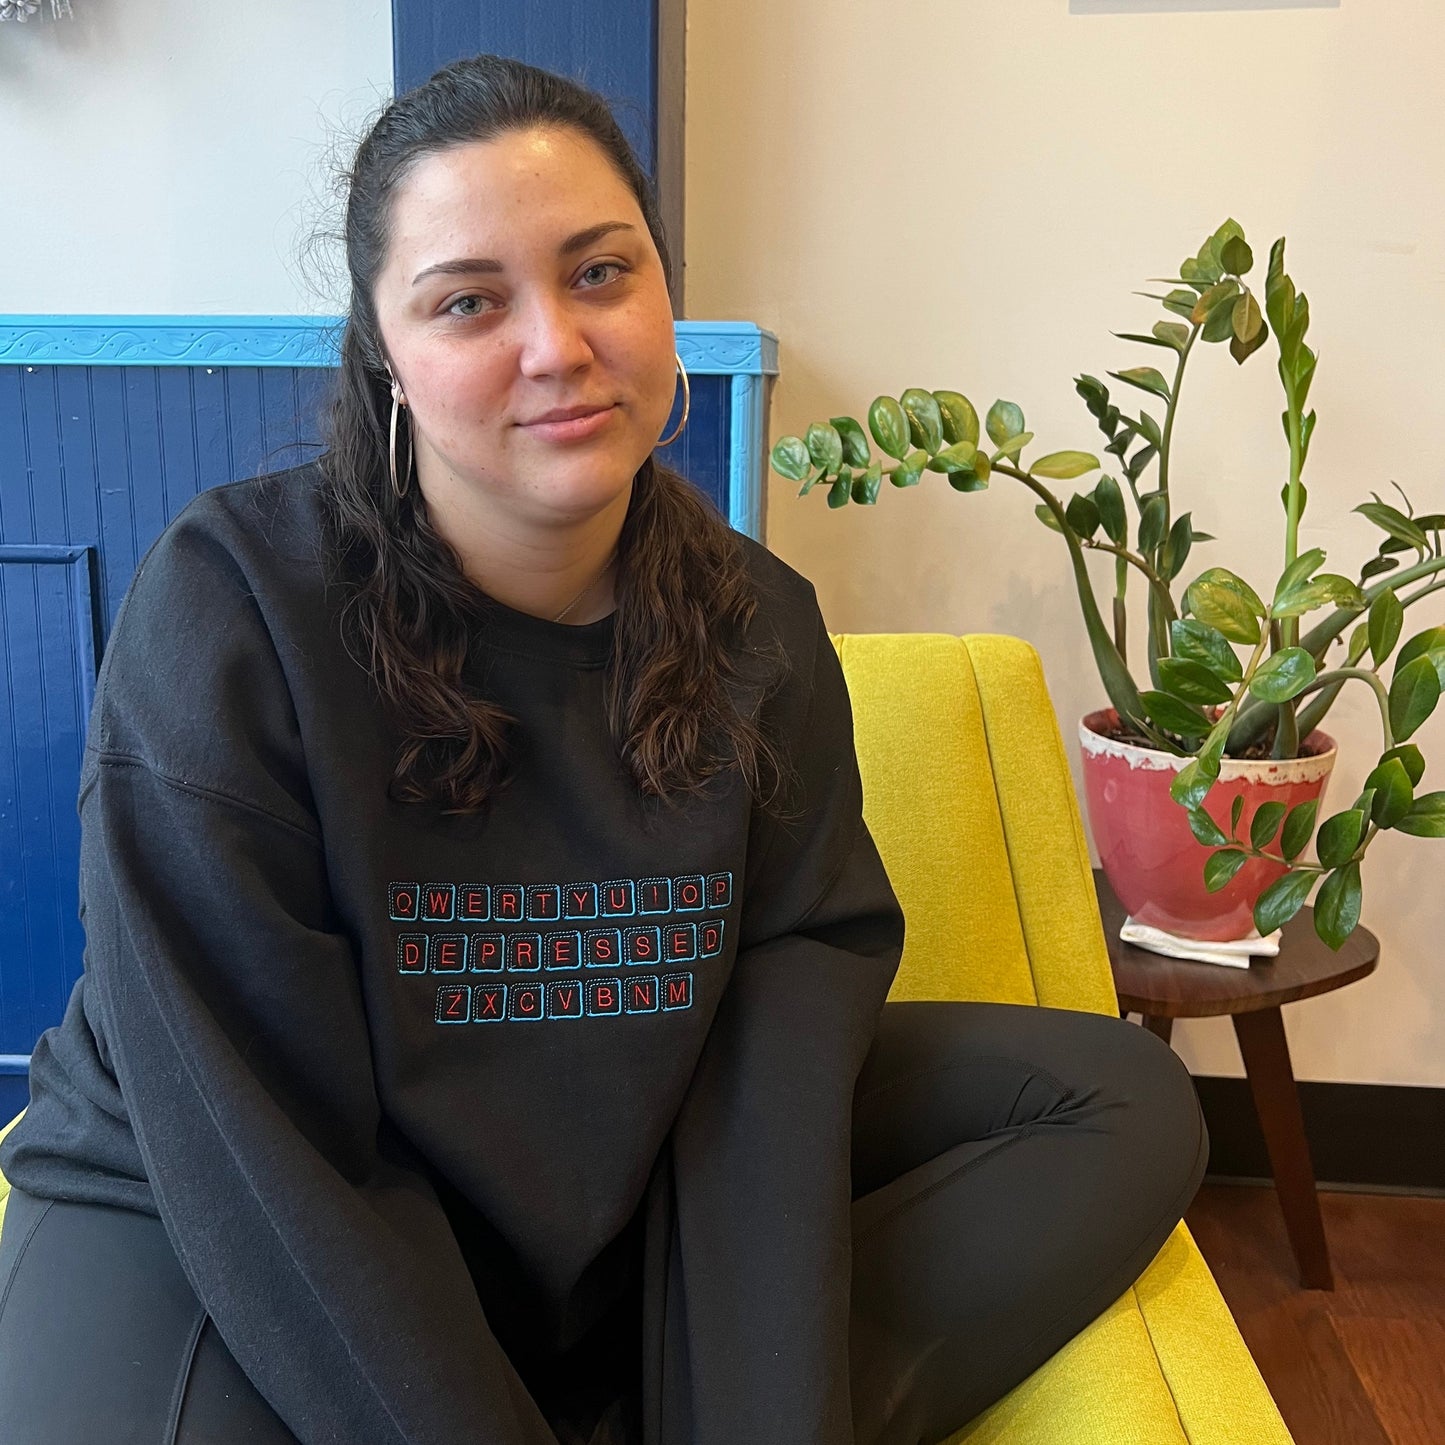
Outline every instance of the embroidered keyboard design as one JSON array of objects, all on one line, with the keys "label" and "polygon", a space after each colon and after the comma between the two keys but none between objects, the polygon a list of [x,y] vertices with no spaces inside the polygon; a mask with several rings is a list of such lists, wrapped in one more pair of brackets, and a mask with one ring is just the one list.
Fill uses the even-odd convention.
[{"label": "embroidered keyboard design", "polygon": [[388,917],[398,926],[395,963],[400,974],[443,976],[436,989],[435,1021],[439,1024],[478,1024],[674,1012],[693,1006],[693,966],[723,954],[726,919],[718,914],[733,903],[733,874],[729,872],[586,882],[514,884],[395,882],[388,886]]}]

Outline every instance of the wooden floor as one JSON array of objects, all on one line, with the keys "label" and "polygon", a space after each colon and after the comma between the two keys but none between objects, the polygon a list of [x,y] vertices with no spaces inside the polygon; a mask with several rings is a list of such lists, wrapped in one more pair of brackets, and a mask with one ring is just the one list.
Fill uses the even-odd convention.
[{"label": "wooden floor", "polygon": [[1445,1440],[1445,1198],[1321,1191],[1320,1198],[1335,1280],[1333,1292],[1301,1289],[1273,1188],[1206,1182],[1185,1218],[1298,1445],[1441,1445]]}]

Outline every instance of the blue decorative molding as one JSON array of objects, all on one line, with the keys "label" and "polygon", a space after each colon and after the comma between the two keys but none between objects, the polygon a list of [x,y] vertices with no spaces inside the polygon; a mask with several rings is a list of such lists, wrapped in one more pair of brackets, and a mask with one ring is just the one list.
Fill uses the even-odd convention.
[{"label": "blue decorative molding", "polygon": [[[306,316],[0,315],[0,364],[154,366],[328,367],[337,365],[344,317]],[[777,374],[777,336],[747,321],[675,321],[677,348],[690,374]]]},{"label": "blue decorative molding", "polygon": [[115,366],[220,366],[326,367],[337,365],[340,330],[339,318],[318,316],[0,315],[0,364]]}]

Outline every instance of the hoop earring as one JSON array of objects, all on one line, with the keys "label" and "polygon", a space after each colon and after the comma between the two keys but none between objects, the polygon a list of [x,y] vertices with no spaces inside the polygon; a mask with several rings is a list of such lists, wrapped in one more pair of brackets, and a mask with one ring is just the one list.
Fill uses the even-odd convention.
[{"label": "hoop earring", "polygon": [[671,444],[680,434],[687,423],[690,406],[690,389],[688,375],[679,355],[675,353],[676,366],[681,376],[683,387],[683,409],[681,418],[674,432],[668,438],[656,442],[656,447],[660,448]]},{"label": "hoop earring", "polygon": [[390,419],[390,439],[389,454],[391,487],[398,501],[404,500],[414,473],[414,444],[409,431],[407,448],[408,456],[406,482],[399,483],[396,457],[400,390],[399,385],[394,380],[391,388],[392,400]]}]

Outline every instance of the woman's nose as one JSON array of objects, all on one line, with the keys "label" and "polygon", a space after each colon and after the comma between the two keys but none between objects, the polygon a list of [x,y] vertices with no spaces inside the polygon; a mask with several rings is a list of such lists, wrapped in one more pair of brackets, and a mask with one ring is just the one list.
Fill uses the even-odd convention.
[{"label": "woman's nose", "polygon": [[521,352],[521,369],[530,376],[566,373],[590,361],[593,355],[583,327],[584,318],[578,315],[569,298],[548,295],[535,298],[525,308],[523,327],[524,334]]}]

